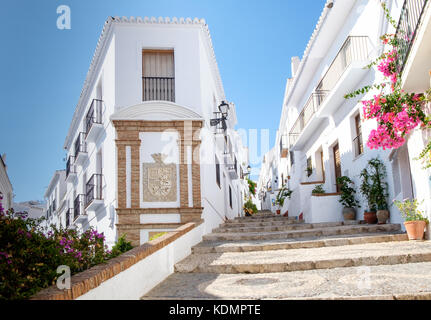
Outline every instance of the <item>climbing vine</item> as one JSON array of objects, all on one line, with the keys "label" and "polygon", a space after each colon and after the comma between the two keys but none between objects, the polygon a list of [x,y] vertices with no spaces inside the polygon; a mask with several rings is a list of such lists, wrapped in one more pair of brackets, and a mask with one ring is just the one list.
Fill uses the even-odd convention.
[{"label": "climbing vine", "polygon": [[[376,129],[371,131],[366,145],[371,149],[396,149],[402,146],[406,142],[405,137],[417,127],[419,127],[424,130],[431,128],[431,119],[425,112],[425,107],[427,103],[431,101],[431,90],[423,93],[408,93],[401,89],[401,75],[402,66],[399,61],[401,50],[406,41],[411,41],[410,36],[401,32],[397,35],[393,34],[386,34],[381,37],[381,42],[389,48],[379,57],[373,62],[369,64],[366,68],[371,68],[377,65],[377,70],[383,74],[383,81],[379,83],[375,83],[364,87],[346,95],[345,98],[349,99],[366,93],[373,89],[380,90],[371,100],[362,100],[364,120],[375,119],[378,125]],[[425,168],[431,167],[431,141],[420,155],[418,159],[424,159]],[[396,22],[392,18],[386,4],[382,1],[382,7],[389,22],[397,29]]]}]

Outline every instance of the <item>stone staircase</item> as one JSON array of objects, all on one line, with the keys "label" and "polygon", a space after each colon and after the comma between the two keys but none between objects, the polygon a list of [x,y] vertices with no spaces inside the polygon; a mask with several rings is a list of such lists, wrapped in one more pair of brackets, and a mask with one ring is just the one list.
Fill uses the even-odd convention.
[{"label": "stone staircase", "polygon": [[175,273],[146,295],[142,299],[396,299],[431,298],[431,243],[408,241],[407,235],[401,232],[401,226],[396,224],[370,225],[358,221],[346,222],[307,224],[301,221],[274,215],[268,212],[262,212],[254,216],[239,218],[228,222],[204,237],[203,241],[192,249],[192,255],[175,265]]}]

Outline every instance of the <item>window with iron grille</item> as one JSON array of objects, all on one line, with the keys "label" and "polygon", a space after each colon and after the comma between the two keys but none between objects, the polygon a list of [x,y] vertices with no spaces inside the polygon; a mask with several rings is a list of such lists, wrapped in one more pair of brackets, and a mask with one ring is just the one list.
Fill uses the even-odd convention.
[{"label": "window with iron grille", "polygon": [[362,137],[362,127],[360,115],[359,113],[358,115],[356,115],[354,120],[355,122],[355,130],[356,136],[353,141],[354,148],[356,157],[364,153],[364,149]]},{"label": "window with iron grille", "polygon": [[142,69],[143,101],[152,101],[156,100],[161,101],[168,101],[175,102],[175,77],[174,56],[174,52],[171,50],[142,50]]}]

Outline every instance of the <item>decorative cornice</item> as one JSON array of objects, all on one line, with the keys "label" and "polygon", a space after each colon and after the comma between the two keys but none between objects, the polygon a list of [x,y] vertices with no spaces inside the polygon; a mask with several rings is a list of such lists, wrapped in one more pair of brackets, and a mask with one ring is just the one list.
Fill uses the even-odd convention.
[{"label": "decorative cornice", "polygon": [[220,96],[220,100],[226,100],[223,86],[210,33],[208,26],[205,19],[192,18],[179,18],[175,17],[171,18],[139,17],[117,17],[110,17],[106,20],[97,44],[80,96],[78,103],[75,110],[71,124],[69,128],[67,136],[64,143],[64,148],[68,149],[71,144],[72,133],[73,133],[78,124],[78,117],[86,106],[84,103],[87,101],[95,82],[95,78],[97,74],[97,68],[100,68],[100,62],[112,32],[113,25],[125,25],[129,24],[140,25],[151,25],[180,26],[187,26],[200,27],[204,35],[205,43],[209,60],[216,84]]}]

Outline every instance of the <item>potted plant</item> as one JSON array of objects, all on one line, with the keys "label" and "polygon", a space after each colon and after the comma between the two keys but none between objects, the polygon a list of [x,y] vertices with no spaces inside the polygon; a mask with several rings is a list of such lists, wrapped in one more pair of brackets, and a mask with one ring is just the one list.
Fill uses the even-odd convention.
[{"label": "potted plant", "polygon": [[422,213],[418,208],[419,204],[417,199],[412,200],[406,199],[402,201],[394,201],[394,203],[397,207],[401,213],[405,221],[404,224],[410,241],[411,240],[422,240],[424,236],[425,229],[429,221]]},{"label": "potted plant", "polygon": [[246,203],[245,201],[243,208],[246,216],[252,216],[252,215],[257,213],[258,211],[257,206],[252,202],[251,197],[250,197]]},{"label": "potted plant", "polygon": [[287,197],[291,198],[291,195],[293,191],[289,189],[285,186],[283,186],[279,191],[278,193],[275,202],[277,206],[278,204],[279,209],[276,210],[276,213],[279,214],[281,213],[281,208],[283,207],[284,203],[284,201],[286,198]]},{"label": "potted plant", "polygon": [[341,177],[337,178],[337,182],[340,186],[341,195],[339,201],[343,206],[343,212],[344,220],[356,220],[356,211],[355,207],[360,207],[359,202],[355,199],[355,195],[356,191],[352,186],[354,183],[350,178],[346,176]]},{"label": "potted plant", "polygon": [[323,187],[323,184],[319,184],[321,185],[317,185],[312,191],[313,196],[315,194],[325,194],[326,192]]},{"label": "potted plant", "polygon": [[384,224],[389,217],[389,213],[387,204],[388,190],[388,185],[385,180],[386,176],[386,169],[384,163],[378,157],[373,159],[369,160],[367,167],[363,169],[360,175],[362,182],[360,188],[361,192],[366,199],[368,204],[368,211],[364,211],[364,219],[370,224],[376,223],[379,217],[379,224]]},{"label": "potted plant", "polygon": [[375,198],[375,202],[377,210],[376,216],[378,220],[378,224],[385,224],[389,217],[389,212],[387,203],[388,193],[388,185],[386,181],[386,169],[384,163],[380,159],[377,158],[369,160],[369,164],[373,173],[371,177],[373,182],[372,187],[372,191]]},{"label": "potted plant", "polygon": [[367,169],[365,168],[361,171],[360,176],[361,180],[360,191],[362,195],[365,199],[367,203],[367,207],[364,211],[364,220],[369,224],[374,224],[377,220],[375,204],[373,201],[374,198],[372,192],[372,184],[370,180],[370,175]]}]

